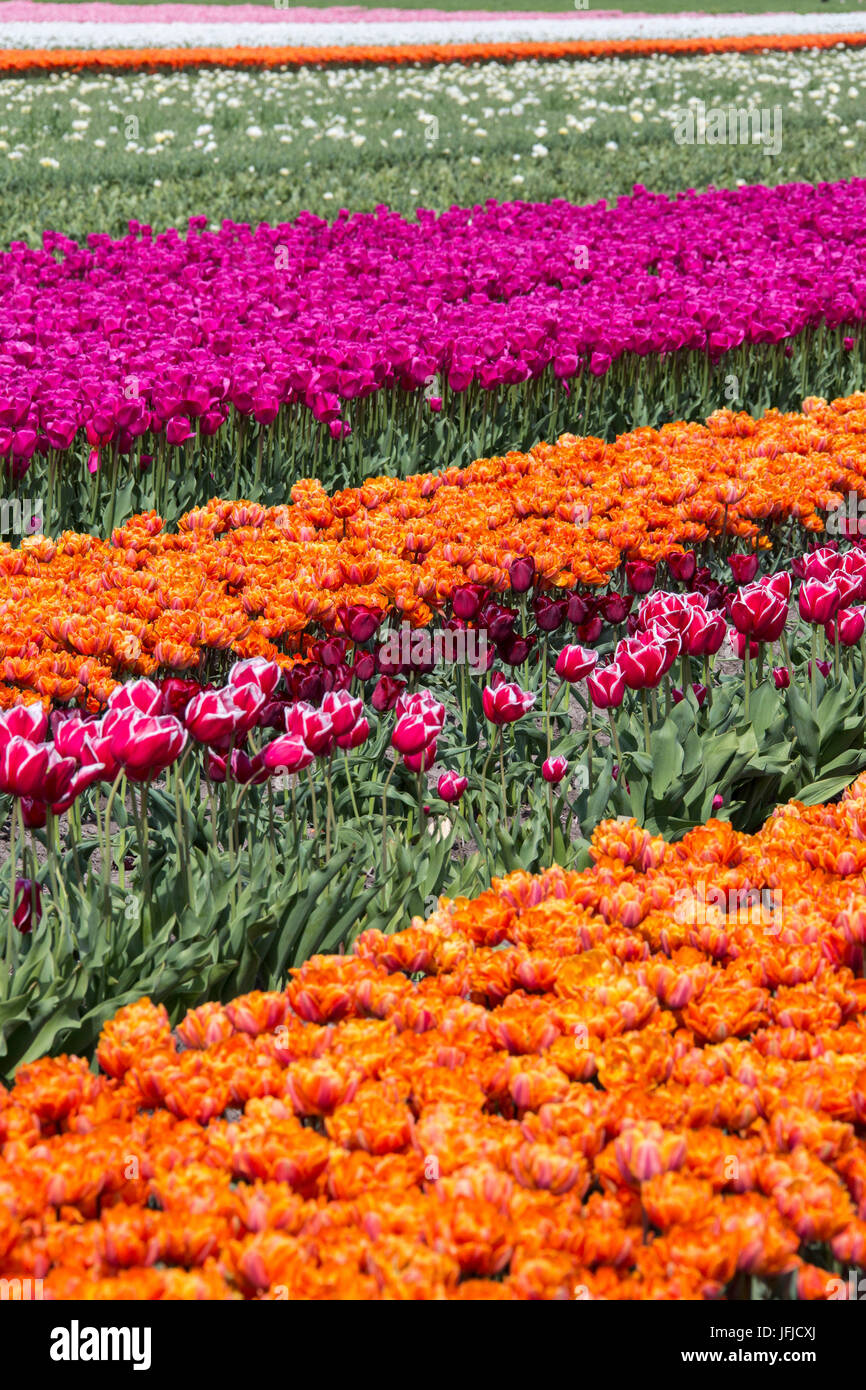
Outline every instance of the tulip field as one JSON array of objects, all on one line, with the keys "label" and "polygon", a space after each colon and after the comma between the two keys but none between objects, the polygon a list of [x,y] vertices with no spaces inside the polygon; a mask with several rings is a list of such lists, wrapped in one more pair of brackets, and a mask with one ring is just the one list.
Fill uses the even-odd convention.
[{"label": "tulip field", "polygon": [[[0,3],[0,1198],[0,1301],[571,1300],[778,1304],[855,1299],[866,1268],[866,336],[866,21],[834,13],[620,11],[449,12],[267,7],[222,5]],[[757,138],[691,139],[728,106],[764,111]]]}]

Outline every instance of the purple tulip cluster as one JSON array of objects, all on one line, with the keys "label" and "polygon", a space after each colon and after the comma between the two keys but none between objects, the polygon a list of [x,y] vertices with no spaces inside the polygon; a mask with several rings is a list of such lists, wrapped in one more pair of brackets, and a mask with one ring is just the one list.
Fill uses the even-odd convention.
[{"label": "purple tulip cluster", "polygon": [[429,406],[442,401],[431,380],[454,392],[519,384],[550,370],[564,381],[586,371],[600,377],[625,353],[652,355],[693,348],[715,359],[741,344],[778,342],[822,321],[833,327],[860,322],[866,312],[866,180],[830,184],[747,187],[667,198],[639,187],[615,207],[517,203],[420,213],[412,223],[382,206],[369,215],[341,212],[332,224],[308,213],[275,228],[227,222],[210,233],[203,217],[192,218],[186,237],[173,228],[159,234],[133,221],[124,239],[92,234],[84,247],[56,232],[45,231],[42,250],[16,243],[0,259],[0,451],[15,477],[24,475],[34,454],[62,453],[85,436],[94,472],[109,450],[129,455],[144,434],[163,436],[170,447],[219,432],[232,410],[268,427],[286,405],[301,405],[340,438],[348,430],[346,403],[381,392],[426,392]]}]

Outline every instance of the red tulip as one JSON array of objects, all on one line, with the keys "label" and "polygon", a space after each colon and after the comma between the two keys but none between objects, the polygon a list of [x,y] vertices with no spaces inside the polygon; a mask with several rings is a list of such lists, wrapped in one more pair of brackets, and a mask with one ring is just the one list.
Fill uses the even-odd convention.
[{"label": "red tulip", "polygon": [[728,557],[728,562],[734,581],[739,585],[745,585],[751,583],[755,578],[759,564],[759,558],[756,553],[750,554],[735,554]]},{"label": "red tulip", "polygon": [[692,656],[707,656],[715,654],[723,643],[726,631],[726,622],[723,614],[719,612],[710,612],[700,609],[695,609],[690,616],[687,626],[681,632],[684,652]]},{"label": "red tulip", "polygon": [[844,558],[834,546],[824,546],[813,551],[800,559],[799,564],[795,563],[795,567],[803,579],[818,579],[826,582],[838,570],[843,567]]},{"label": "red tulip", "polygon": [[366,741],[370,733],[370,726],[366,717],[362,717],[345,733],[337,736],[335,740],[337,746],[344,750],[350,750],[360,746]]},{"label": "red tulip", "polygon": [[298,735],[286,734],[275,739],[264,748],[262,755],[264,765],[272,771],[282,770],[292,773],[297,773],[313,762],[315,756]]},{"label": "red tulip", "polygon": [[829,622],[825,628],[826,635],[829,641],[834,642],[837,629],[840,643],[845,646],[853,646],[857,644],[866,629],[866,617],[863,609],[846,609],[837,613],[834,621]]},{"label": "red tulip", "polygon": [[617,708],[622,704],[626,687],[623,675],[617,664],[613,663],[605,667],[599,668],[587,678],[587,689],[594,706],[601,709]]},{"label": "red tulip", "polygon": [[318,756],[327,756],[332,750],[335,736],[333,721],[327,713],[315,710],[310,706],[301,702],[288,708],[286,715],[286,729],[289,734],[300,737],[312,753]]},{"label": "red tulip", "polygon": [[498,726],[517,721],[532,708],[536,700],[535,694],[524,691],[515,683],[505,683],[499,685],[495,688],[489,685],[482,690],[482,704],[485,716],[491,723]]},{"label": "red tulip", "polygon": [[653,586],[656,576],[656,566],[646,561],[640,560],[626,562],[626,581],[630,589],[637,594],[647,593]]},{"label": "red tulip", "polygon": [[35,701],[27,704],[18,704],[0,713],[0,749],[13,737],[20,737],[39,744],[44,739],[48,725],[48,716],[40,701]]},{"label": "red tulip", "polygon": [[563,648],[557,659],[555,667],[556,674],[561,678],[571,683],[581,680],[594,669],[598,661],[598,655],[595,651],[576,645],[571,645]]},{"label": "red tulip", "polygon": [[554,600],[545,594],[538,594],[533,602],[533,611],[537,625],[540,631],[547,632],[555,632],[565,620],[567,608],[567,600]]},{"label": "red tulip", "polygon": [[36,744],[23,737],[12,736],[0,752],[0,791],[19,797],[26,796],[40,796],[51,750],[47,744]]},{"label": "red tulip", "polygon": [[152,681],[143,679],[126,683],[115,688],[110,694],[107,704],[108,711],[126,711],[133,710],[146,715],[154,715],[160,713],[162,705],[162,692],[159,686]]},{"label": "red tulip", "polygon": [[[607,624],[617,625],[624,621],[630,612],[634,602],[634,595],[625,595],[615,592],[606,596],[602,601],[601,611]],[[571,620],[578,623],[578,627],[582,625],[582,620],[573,619],[570,610],[568,615]]]},{"label": "red tulip", "polygon": [[477,616],[487,593],[487,587],[478,583],[467,583],[455,589],[452,598],[452,610],[455,616],[464,621],[473,621]]},{"label": "red tulip", "polygon": [[781,690],[789,688],[791,679],[789,667],[773,667],[773,677],[776,688]]},{"label": "red tulip", "polygon": [[758,642],[776,641],[784,628],[788,613],[787,601],[772,589],[769,583],[760,581],[739,590],[731,602],[730,617],[738,632]]},{"label": "red tulip", "polygon": [[354,643],[362,643],[368,640],[377,629],[385,616],[384,610],[365,606],[360,604],[340,605],[336,611],[343,629]]},{"label": "red tulip", "polygon": [[382,675],[373,690],[371,697],[371,702],[373,709],[380,713],[393,709],[401,692],[405,689],[405,682],[394,679],[387,675]]},{"label": "red tulip", "polygon": [[515,559],[508,567],[509,571],[510,587],[516,593],[526,592],[533,584],[535,577],[535,563],[533,558],[528,556]]},{"label": "red tulip", "polygon": [[235,702],[231,691],[212,690],[204,691],[190,702],[184,713],[183,722],[190,735],[199,742],[217,745],[236,734],[244,718],[244,711]]},{"label": "red tulip", "polygon": [[179,721],[172,716],[149,716],[130,710],[121,713],[112,723],[110,734],[110,751],[132,781],[143,781],[157,776],[175,761],[182,751],[187,741],[187,733]]},{"label": "red tulip", "polygon": [[437,740],[434,736],[429,744],[419,752],[404,755],[404,761],[407,768],[414,773],[426,772],[432,767],[436,759],[437,747]]},{"label": "red tulip", "polygon": [[334,733],[338,738],[349,733],[359,720],[363,711],[363,701],[344,690],[336,690],[326,694],[322,702],[321,710],[330,717]]},{"label": "red tulip", "polygon": [[832,582],[818,579],[806,579],[801,585],[798,597],[799,612],[802,619],[810,624],[826,625],[839,609],[840,598],[836,588]]},{"label": "red tulip", "polygon": [[694,578],[697,563],[695,553],[690,550],[682,553],[671,552],[665,557],[667,565],[672,577],[680,583],[689,583]]},{"label": "red tulip", "polygon": [[268,661],[261,657],[253,657],[236,663],[229,672],[228,683],[233,693],[235,688],[247,684],[253,684],[269,696],[273,694],[279,684],[282,673],[278,663]]},{"label": "red tulip", "polygon": [[13,912],[13,925],[23,935],[30,934],[34,925],[38,925],[42,913],[41,902],[42,889],[39,884],[27,878],[17,878],[15,882],[15,894]]},{"label": "red tulip", "polygon": [[568,770],[568,762],[564,756],[559,755],[545,760],[542,765],[542,775],[545,781],[552,785],[558,785],[564,778]]},{"label": "red tulip", "polygon": [[392,733],[391,745],[405,757],[422,752],[436,738],[437,728],[425,720],[421,713],[407,713],[398,718]]},{"label": "red tulip", "polygon": [[437,791],[440,798],[447,803],[452,804],[458,803],[467,789],[468,779],[451,771],[447,771],[438,778]]},{"label": "red tulip", "polygon": [[171,677],[163,681],[161,687],[161,704],[158,712],[162,714],[171,714],[178,718],[182,718],[189,704],[194,697],[201,692],[202,687],[197,681],[179,678]]}]

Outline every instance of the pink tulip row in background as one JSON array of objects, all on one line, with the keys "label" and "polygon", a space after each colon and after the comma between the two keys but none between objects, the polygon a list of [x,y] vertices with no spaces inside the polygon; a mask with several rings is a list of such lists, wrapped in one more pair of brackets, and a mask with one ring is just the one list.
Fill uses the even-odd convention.
[{"label": "pink tulip row in background", "polygon": [[0,260],[0,449],[20,478],[34,453],[65,452],[85,429],[93,472],[108,445],[126,454],[145,431],[166,432],[169,444],[219,431],[231,409],[270,425],[285,404],[299,403],[335,432],[350,428],[342,418],[347,404],[381,392],[424,393],[434,410],[442,392],[513,387],[550,371],[566,384],[581,372],[602,377],[626,353],[645,357],[691,350],[713,361],[742,344],[780,343],[820,324],[854,333],[866,310],[866,180],[847,183],[746,188],[670,198],[640,189],[614,207],[516,203],[421,214],[414,224],[382,207],[373,214],[340,214],[332,225],[308,213],[276,228],[229,223],[210,233],[205,217],[193,218],[187,237],[133,224],[125,239],[92,234],[85,248],[50,230],[40,251],[16,243]]}]

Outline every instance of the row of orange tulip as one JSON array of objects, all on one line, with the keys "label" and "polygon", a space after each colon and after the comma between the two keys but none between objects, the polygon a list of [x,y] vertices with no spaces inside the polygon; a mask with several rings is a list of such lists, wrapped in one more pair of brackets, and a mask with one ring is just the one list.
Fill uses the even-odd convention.
[{"label": "row of orange tulip", "polygon": [[13,1089],[0,1091],[0,1275],[43,1280],[47,1298],[297,1298],[678,1298],[725,1296],[736,1279],[760,1279],[790,1298],[846,1297],[838,1265],[866,1268],[866,985],[862,970],[866,925],[866,776],[835,805],[780,807],[754,837],[714,820],[671,845],[630,823],[604,822],[593,835],[590,870],[510,874],[477,899],[448,902],[395,937],[366,932],[351,956],[316,957],[294,972],[286,991],[202,1005],[171,1029],[166,1012],[145,999],[120,1011],[101,1033],[98,1076],[78,1057],[47,1058],[20,1068]]},{"label": "row of orange tulip", "polygon": [[518,556],[531,555],[545,588],[599,588],[613,581],[625,560],[657,560],[711,540],[762,548],[789,522],[820,533],[827,513],[866,491],[866,394],[831,402],[809,399],[802,415],[770,412],[760,420],[720,410],[705,425],[680,423],[636,430],[612,442],[564,435],[556,444],[476,462],[468,468],[399,479],[380,477],[331,495],[314,479],[295,483],[289,505],[267,509],[257,504],[216,500],[183,516],[176,534],[166,534],[156,514],[139,515],[105,541],[73,532],[0,548],[0,707],[35,698],[100,708],[119,678],[205,670],[214,653],[265,657],[289,666],[304,658],[312,631],[340,632],[340,607],[361,604],[424,626],[444,611],[456,587],[474,581],[501,593],[509,588],[509,567]]},{"label": "row of orange tulip", "polygon": [[39,49],[6,50],[0,54],[0,72],[13,73],[93,69],[112,70],[180,69],[213,66],[230,68],[431,64],[465,62],[577,59],[651,56],[657,54],[711,54],[773,51],[794,52],[805,49],[823,49],[841,45],[855,48],[866,44],[865,32],[854,31],[847,33],[831,33],[586,41],[414,44],[346,46],[251,46],[191,48]]}]

